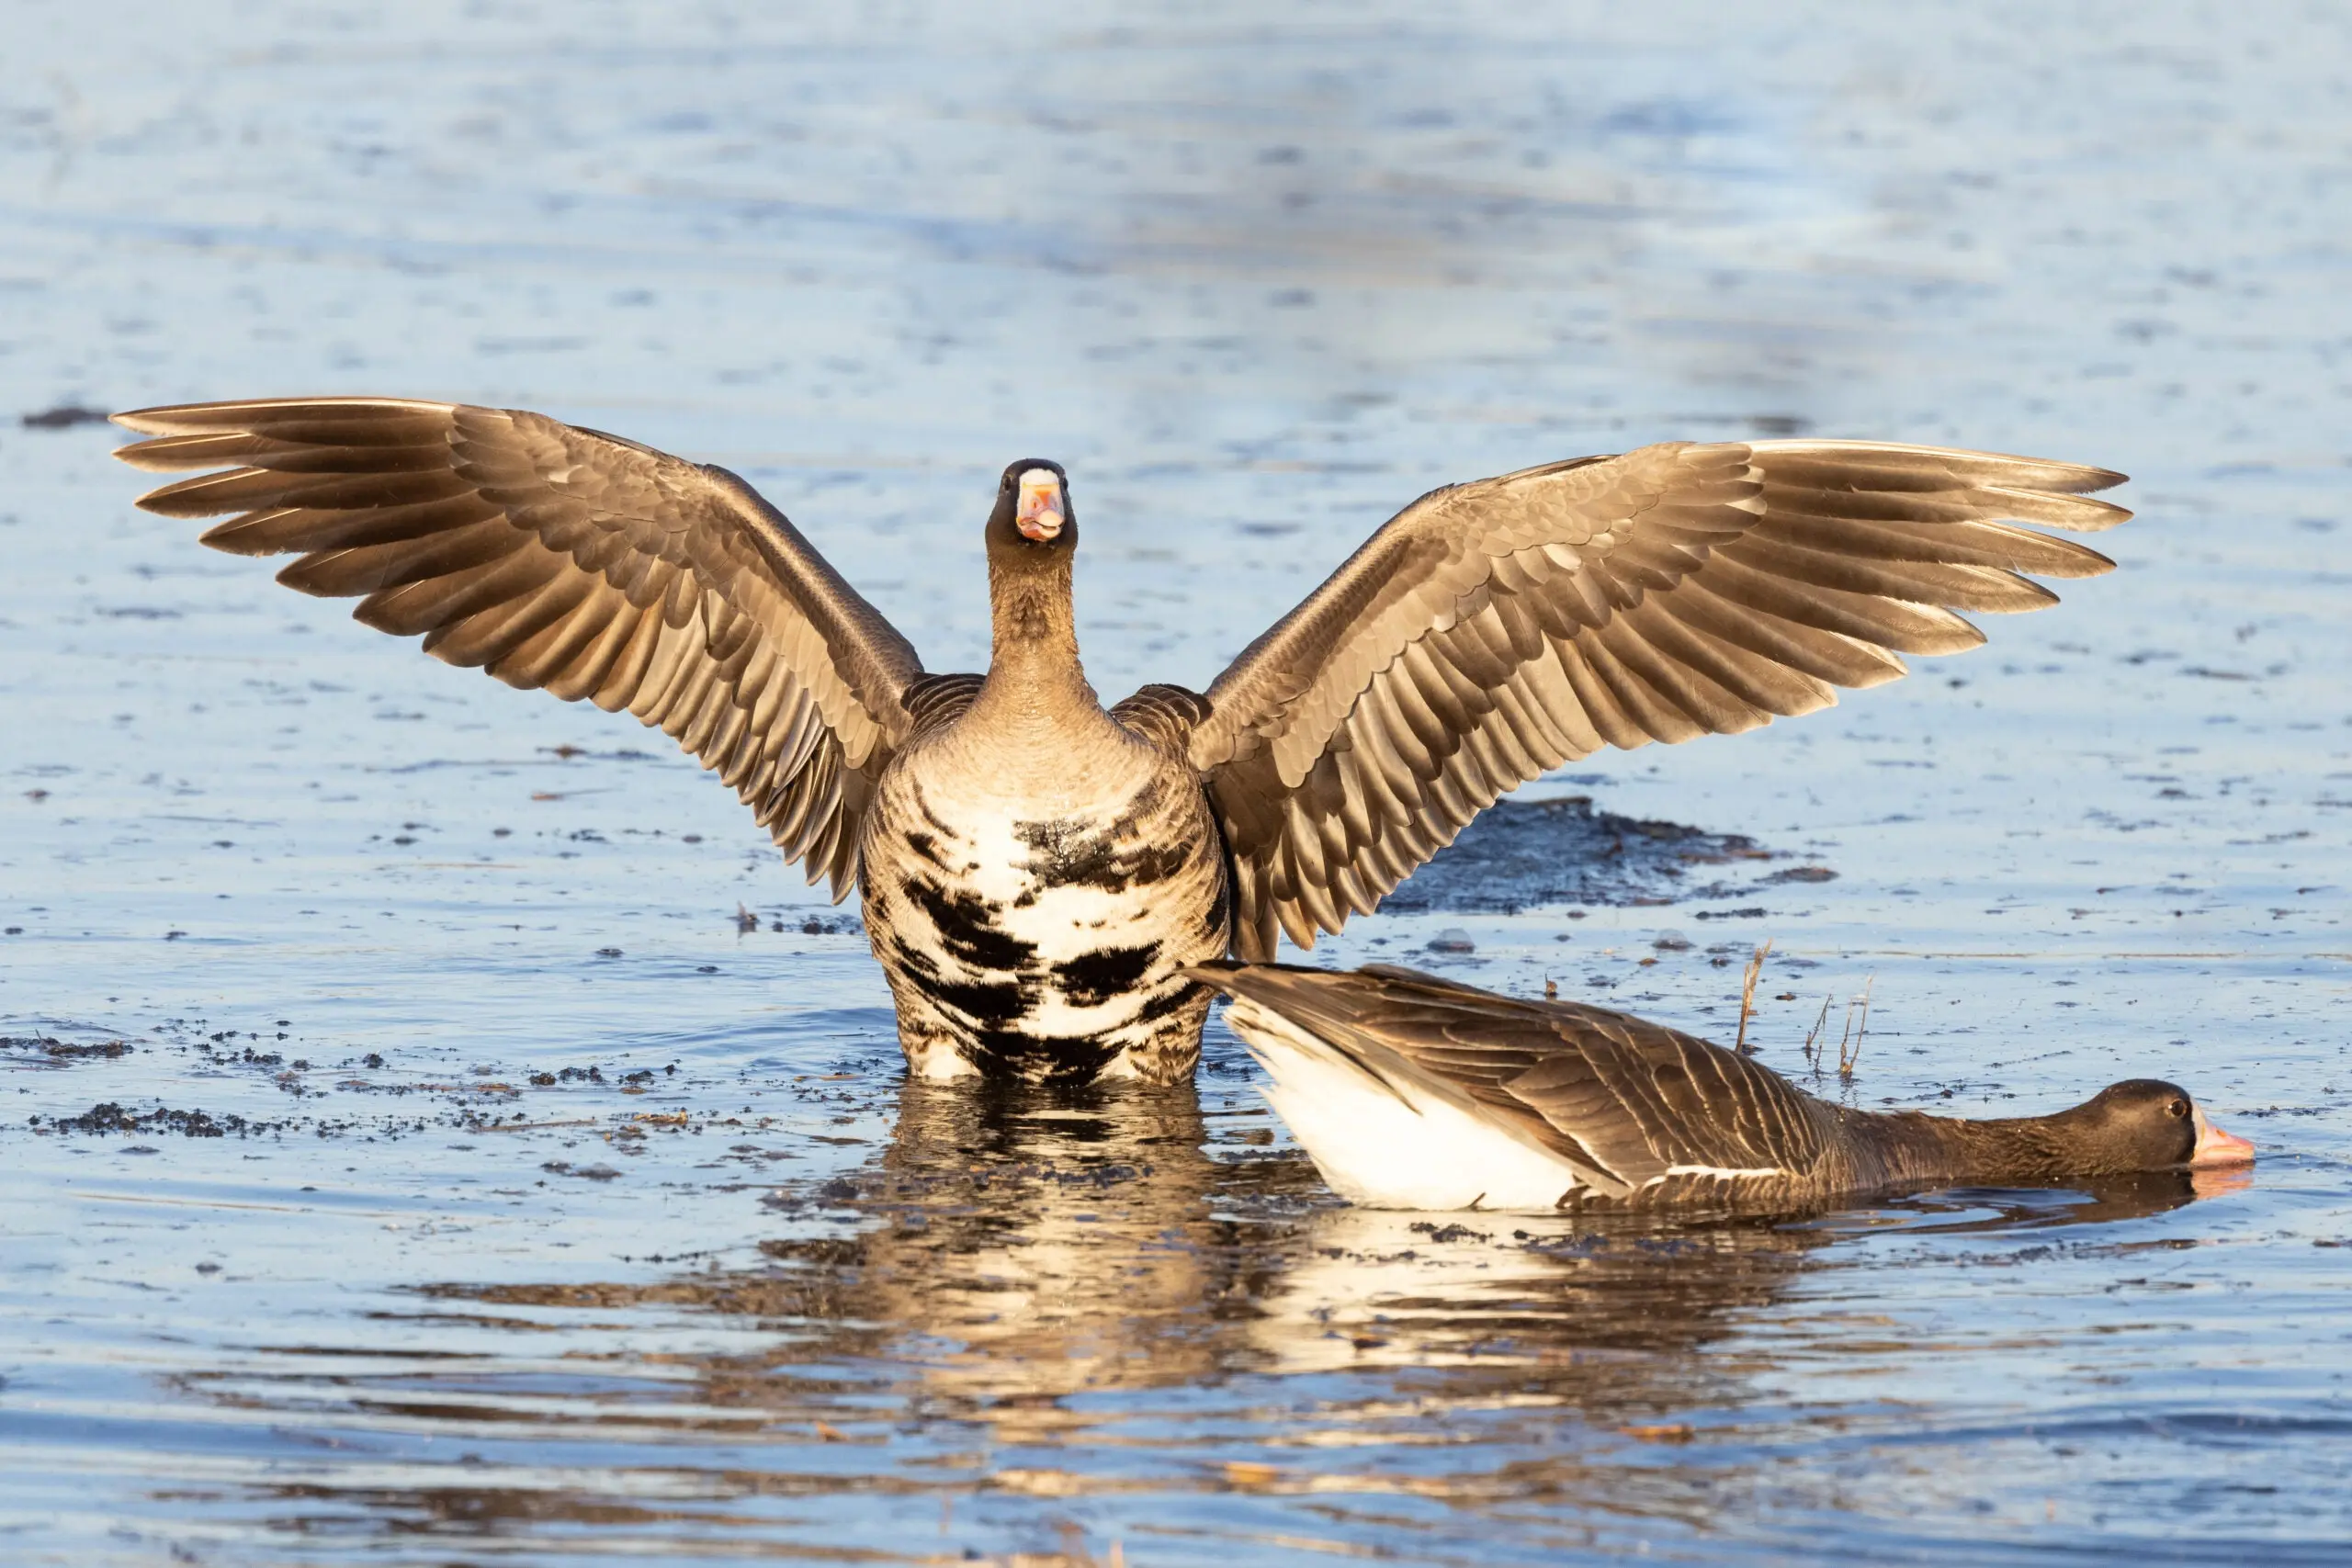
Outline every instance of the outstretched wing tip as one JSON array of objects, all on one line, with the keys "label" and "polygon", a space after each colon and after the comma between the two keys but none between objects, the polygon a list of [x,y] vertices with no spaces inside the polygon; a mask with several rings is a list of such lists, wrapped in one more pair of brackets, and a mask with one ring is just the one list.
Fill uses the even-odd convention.
[{"label": "outstretched wing tip", "polygon": [[2044,476],[2041,488],[2065,488],[2073,494],[2104,490],[2130,481],[2127,474],[2098,466],[2018,453],[1926,444],[1817,436],[1768,437],[1738,443],[1758,453],[1882,454],[1891,457],[1946,459],[1960,468],[1982,470],[1991,467],[2034,470]]},{"label": "outstretched wing tip", "polygon": [[[187,405],[157,405],[114,412],[108,416],[109,422],[122,428],[142,435],[162,437],[189,433],[178,423],[178,417],[210,405],[191,404]],[[140,443],[116,449],[116,456],[147,444]]]},{"label": "outstretched wing tip", "polygon": [[276,416],[292,415],[310,422],[319,419],[362,419],[389,412],[447,413],[466,406],[441,400],[360,395],[322,395],[220,400],[149,406],[109,414],[110,422],[139,434],[164,437],[245,431]]},{"label": "outstretched wing tip", "polygon": [[155,438],[124,446],[115,455],[135,468],[197,472],[139,497],[145,511],[185,519],[229,515],[199,536],[206,546],[241,555],[294,554],[277,581],[311,596],[356,598],[355,619],[394,636],[425,636],[425,650],[447,664],[480,668],[510,685],[589,701],[662,729],[783,832],[783,848],[842,898],[855,885],[854,825],[865,794],[855,776],[899,741],[899,694],[922,670],[913,650],[755,491],[656,450],[526,412],[394,398],[326,397],[162,406],[113,414],[118,425]]}]

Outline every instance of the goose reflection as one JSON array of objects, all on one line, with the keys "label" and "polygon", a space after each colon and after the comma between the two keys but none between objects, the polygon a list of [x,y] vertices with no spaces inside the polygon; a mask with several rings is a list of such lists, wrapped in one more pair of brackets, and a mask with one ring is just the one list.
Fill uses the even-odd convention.
[{"label": "goose reflection", "polygon": [[1233,1368],[1247,1341],[1231,1325],[1283,1265],[1288,1222],[1319,1190],[1311,1168],[1300,1159],[1212,1158],[1209,1123],[1193,1086],[1104,1085],[1059,1089],[1015,1086],[941,1089],[910,1079],[902,1086],[890,1145],[863,1169],[772,1195],[767,1206],[797,1219],[860,1221],[851,1237],[803,1234],[762,1244],[772,1269],[809,1280],[820,1313],[837,1326],[825,1355],[849,1348],[903,1363],[928,1408],[981,1415],[1014,1441],[1069,1424],[1057,1402],[1084,1391],[1194,1383]]}]

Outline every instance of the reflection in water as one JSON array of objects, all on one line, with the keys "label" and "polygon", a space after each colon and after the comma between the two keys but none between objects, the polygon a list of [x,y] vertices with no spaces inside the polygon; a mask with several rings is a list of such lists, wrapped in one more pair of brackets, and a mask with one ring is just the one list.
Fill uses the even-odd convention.
[{"label": "reflection in water", "polygon": [[[820,1353],[869,1355],[910,1363],[910,1393],[929,1410],[985,1417],[1010,1442],[1041,1437],[1074,1423],[1057,1402],[1087,1391],[1190,1384],[1234,1367],[1233,1325],[1280,1264],[1281,1213],[1301,1207],[1318,1187],[1311,1169],[1296,1160],[1215,1161],[1195,1089],[1119,1086],[1059,1092],[1009,1089],[981,1094],[909,1082],[889,1148],[868,1168],[814,1186],[814,1201],[830,1222],[858,1221],[851,1238],[799,1237],[763,1245],[786,1279],[821,1280],[828,1298],[808,1314],[830,1325]],[[785,1195],[774,1205],[790,1211],[805,1201]]]},{"label": "reflection in water", "polygon": [[[1947,1188],[1907,1198],[1900,1206],[1903,1229],[1912,1234],[1958,1235],[1977,1232],[2010,1232],[2048,1227],[2118,1222],[2162,1213],[2196,1200],[2245,1190],[2252,1183],[2251,1167],[2216,1170],[2157,1170],[2078,1179],[2077,1186],[2032,1189]],[[1831,1213],[1815,1223],[1835,1228],[1850,1217]]]},{"label": "reflection in water", "polygon": [[[1673,1450],[1752,1404],[1770,1351],[1708,1348],[1783,1309],[1809,1262],[1860,1236],[2003,1231],[2133,1218],[2189,1201],[2186,1178],[2142,1177],[2086,1193],[1953,1191],[1814,1220],[1678,1224],[1389,1213],[1333,1207],[1303,1158],[1218,1144],[1193,1088],[1008,1089],[986,1095],[906,1083],[891,1143],[862,1168],[773,1190],[764,1201],[786,1227],[751,1269],[702,1268],[645,1281],[434,1286],[419,1351],[334,1362],[301,1349],[285,1370],[220,1379],[215,1395],[364,1433],[387,1461],[271,1489],[295,1531],[374,1529],[388,1539],[504,1540],[518,1551],[767,1552],[776,1539],[856,1540],[876,1508],[939,1507],[943,1536],[1012,1497],[1114,1502],[1209,1491],[1308,1497],[1329,1541],[1368,1543],[1409,1528],[1426,1546],[1508,1526],[1530,1541],[1578,1542],[1629,1518],[1705,1530],[1725,1483],[1762,1484],[1770,1450],[1725,1444]],[[1085,1562],[1082,1529],[1043,1561]]]}]

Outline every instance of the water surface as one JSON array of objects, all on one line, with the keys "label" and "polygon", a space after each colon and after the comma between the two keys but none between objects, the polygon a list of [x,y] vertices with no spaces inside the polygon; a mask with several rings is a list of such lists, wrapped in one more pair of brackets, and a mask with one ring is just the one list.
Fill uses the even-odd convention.
[{"label": "water surface", "polygon": [[[1725,1038],[1753,945],[1772,939],[1754,1033],[1768,1063],[1853,1102],[2015,1115],[2147,1072],[2178,1077],[2264,1152],[2253,1179],[2199,1198],[2167,1178],[2080,1192],[1945,1192],[1778,1224],[1652,1226],[1370,1214],[1337,1207],[1250,1089],[1253,1068],[1217,1026],[1194,1089],[969,1097],[907,1084],[855,914],[804,890],[728,796],[653,734],[433,663],[133,508],[108,430],[62,416],[0,430],[0,1555],[19,1562],[1246,1562],[2341,1561],[2352,1552],[2348,1171],[2352,503],[2345,330],[2347,24],[2321,7],[1779,7],[1332,6],[1268,25],[1252,7],[526,7],[195,5],[83,37],[17,4],[0,100],[0,414],[309,390],[406,393],[537,408],[744,471],[945,670],[985,655],[978,524],[1008,457],[1059,457],[1087,522],[1080,627],[1097,687],[1207,679],[1395,508],[1436,483],[1655,439],[1815,432],[2048,453],[2132,472],[2116,571],[1903,682],[1749,737],[1591,758],[1525,791],[1528,809],[1317,957],[1411,960],[1503,990],[1561,989]],[[1812,1074],[1803,1042],[1869,987],[1859,1072]]]}]

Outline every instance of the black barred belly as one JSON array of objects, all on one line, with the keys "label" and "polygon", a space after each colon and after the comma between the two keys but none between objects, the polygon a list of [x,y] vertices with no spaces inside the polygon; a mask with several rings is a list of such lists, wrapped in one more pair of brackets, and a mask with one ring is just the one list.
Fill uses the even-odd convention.
[{"label": "black barred belly", "polygon": [[1228,942],[1227,894],[1221,850],[1197,787],[1185,779],[1180,787],[1157,784],[1101,815],[1053,821],[1023,820],[1015,807],[942,812],[912,781],[878,794],[866,824],[862,871],[868,933],[895,993],[902,1043],[917,1074],[940,1079],[976,1072],[1039,1080],[1133,1076],[1167,1083],[1192,1074],[1209,994],[1178,975],[1179,969],[1223,955]]}]

